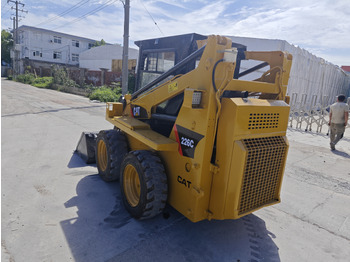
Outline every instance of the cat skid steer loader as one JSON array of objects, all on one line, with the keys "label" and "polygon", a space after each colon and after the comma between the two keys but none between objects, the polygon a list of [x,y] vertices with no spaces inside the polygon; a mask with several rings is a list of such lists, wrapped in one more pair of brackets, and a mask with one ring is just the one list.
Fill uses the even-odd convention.
[{"label": "cat skid steer loader", "polygon": [[[292,60],[292,55],[280,51],[266,52],[245,52],[245,46],[233,43],[229,38],[212,35],[208,37],[194,34],[180,36],[161,38],[135,42],[140,48],[136,85],[136,91],[132,94],[126,94],[121,103],[107,103],[106,112],[106,119],[114,125],[114,129],[100,131],[96,140],[96,161],[99,174],[104,181],[119,180],[124,205],[132,216],[139,219],[150,218],[161,213],[167,202],[194,223],[206,219],[236,219],[251,213],[258,209],[280,202],[280,191],[287,156],[288,144],[286,133],[289,114],[288,98],[286,92]],[[263,67],[269,67],[267,71],[254,81],[240,80],[241,77]],[[252,60],[261,61],[258,65],[243,72],[239,68],[243,60]]]}]

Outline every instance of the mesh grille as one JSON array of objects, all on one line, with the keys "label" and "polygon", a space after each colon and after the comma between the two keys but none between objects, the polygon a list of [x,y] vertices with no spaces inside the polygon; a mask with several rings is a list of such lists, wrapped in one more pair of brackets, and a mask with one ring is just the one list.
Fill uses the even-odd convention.
[{"label": "mesh grille", "polygon": [[277,197],[280,183],[285,156],[286,156],[287,145],[282,136],[274,136],[276,137],[255,138],[242,140],[243,143],[247,151],[247,158],[246,160],[239,205],[239,215],[244,213],[260,207],[266,204],[278,201]]},{"label": "mesh grille", "polygon": [[268,129],[278,128],[279,118],[279,113],[250,113],[249,118],[248,128],[249,130],[254,129],[263,129],[270,128]]}]

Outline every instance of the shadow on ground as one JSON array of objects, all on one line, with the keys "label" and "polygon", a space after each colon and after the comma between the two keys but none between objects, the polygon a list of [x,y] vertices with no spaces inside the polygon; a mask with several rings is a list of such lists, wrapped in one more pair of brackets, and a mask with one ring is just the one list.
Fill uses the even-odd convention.
[{"label": "shadow on ground", "polygon": [[337,150],[333,150],[332,153],[339,156],[343,156],[342,157],[350,159],[350,155],[348,153]]},{"label": "shadow on ground", "polygon": [[90,175],[81,179],[76,188],[77,195],[70,199],[64,204],[66,208],[77,208],[77,218],[65,220],[60,223],[74,258],[77,262],[100,261],[174,261],[178,262],[185,261],[258,261],[262,259],[269,261],[280,261],[277,248],[273,241],[274,235],[267,231],[264,221],[254,215],[250,215],[238,220],[212,221],[204,221],[197,223],[192,223],[171,207],[167,206],[165,212],[166,216],[161,215],[149,220],[139,221],[132,218],[123,207],[118,182],[106,183],[101,180],[98,175]]},{"label": "shadow on ground", "polygon": [[[329,136],[329,130],[327,131],[322,132],[318,132],[310,130],[296,129],[297,128],[288,127],[288,132],[295,133],[305,134],[309,134],[315,137],[321,137],[328,140],[330,139]],[[348,137],[344,136],[341,140],[342,141],[350,142],[350,139]]]},{"label": "shadow on ground", "polygon": [[293,132],[303,134],[309,134],[315,136],[323,137],[327,139],[329,139],[329,133],[328,131],[322,132],[318,132],[310,130],[299,129],[290,127],[287,128],[288,132]]},{"label": "shadow on ground", "polygon": [[96,164],[86,164],[86,162],[80,157],[76,151],[74,151],[70,160],[67,166],[69,168],[78,168],[88,166],[96,167]]}]

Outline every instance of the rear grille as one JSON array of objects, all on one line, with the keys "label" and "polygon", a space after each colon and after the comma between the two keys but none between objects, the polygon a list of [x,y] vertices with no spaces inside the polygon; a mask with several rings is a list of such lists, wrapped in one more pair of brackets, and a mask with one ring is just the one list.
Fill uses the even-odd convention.
[{"label": "rear grille", "polygon": [[247,157],[245,165],[242,187],[240,195],[239,214],[242,214],[258,208],[264,205],[278,201],[278,192],[281,179],[284,162],[285,156],[286,158],[287,145],[283,137],[279,136],[274,137],[256,138],[242,140],[243,143],[247,152]]},{"label": "rear grille", "polygon": [[279,113],[250,113],[249,117],[248,128],[249,130],[254,129],[271,129],[278,128],[279,120]]}]

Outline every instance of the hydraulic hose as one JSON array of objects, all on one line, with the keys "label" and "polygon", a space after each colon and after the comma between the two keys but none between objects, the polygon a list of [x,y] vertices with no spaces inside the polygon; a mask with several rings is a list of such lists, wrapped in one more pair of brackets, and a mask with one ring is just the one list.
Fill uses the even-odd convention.
[{"label": "hydraulic hose", "polygon": [[216,94],[217,90],[215,83],[215,74],[216,68],[219,63],[224,61],[224,59],[219,59],[221,60],[218,60],[215,64],[213,68],[212,75],[212,84],[215,92]]}]

